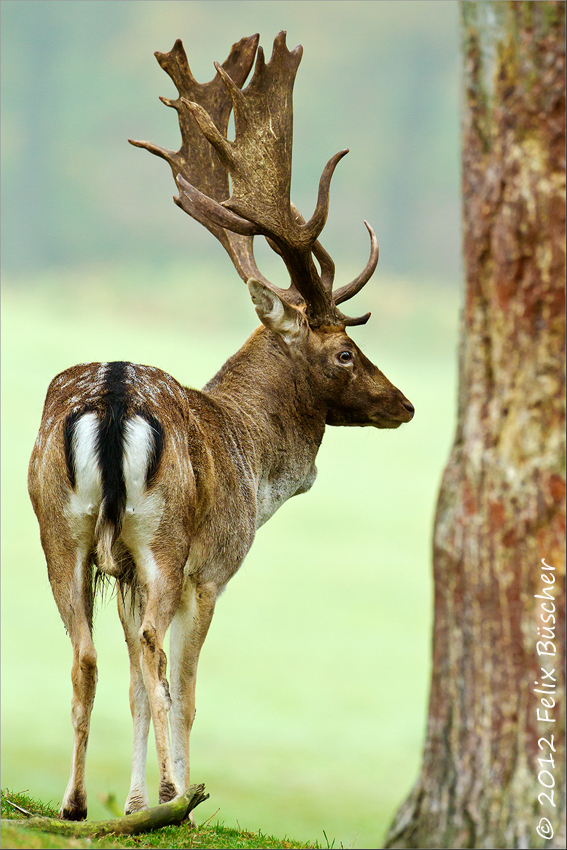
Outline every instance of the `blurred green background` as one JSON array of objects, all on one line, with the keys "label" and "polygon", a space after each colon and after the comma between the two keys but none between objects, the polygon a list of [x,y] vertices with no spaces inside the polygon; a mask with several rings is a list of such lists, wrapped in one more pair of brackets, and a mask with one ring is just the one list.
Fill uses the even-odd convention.
[{"label": "blurred green background", "polygon": [[[176,114],[158,102],[158,95],[174,96],[173,85],[152,57],[182,37],[195,77],[206,82],[237,39],[259,30],[268,57],[277,31],[287,29],[289,46],[305,46],[295,88],[293,200],[306,217],[312,213],[321,169],[333,152],[350,147],[333,180],[329,220],[321,240],[337,261],[337,286],[358,274],[369,254],[364,218],[376,229],[382,255],[376,274],[347,312],[373,312],[369,325],[352,331],[356,342],[417,407],[415,420],[396,431],[329,428],[319,454],[319,479],[311,492],[287,504],[259,533],[251,553],[220,601],[202,655],[192,747],[193,779],[205,782],[212,797],[197,812],[200,821],[217,812],[225,824],[325,843],[323,830],[336,847],[378,847],[393,814],[417,777],[424,734],[430,673],[431,587],[429,550],[436,493],[454,430],[457,328],[460,294],[459,120],[459,39],[456,1],[226,2],[219,0],[121,2],[2,0],[2,785],[59,803],[67,781],[71,750],[70,645],[52,600],[36,523],[26,492],[27,467],[48,383],[55,373],[79,361],[123,359],[160,366],[188,385],[201,386],[242,343],[257,321],[247,293],[216,240],[173,205],[174,184],[166,164],[127,144],[128,137],[179,147]],[[94,631],[100,664],[87,767],[90,818],[105,815],[96,795],[114,792],[122,802],[128,791],[131,748],[127,654],[113,599],[101,604]],[[276,257],[258,247],[259,265],[270,278],[287,286]],[[157,774],[152,743],[149,773],[151,800],[156,803]]]}]

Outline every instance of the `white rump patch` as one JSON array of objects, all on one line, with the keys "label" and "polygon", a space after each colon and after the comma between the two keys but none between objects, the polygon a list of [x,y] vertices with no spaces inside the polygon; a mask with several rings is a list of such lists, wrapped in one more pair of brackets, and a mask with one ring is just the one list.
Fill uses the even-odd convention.
[{"label": "white rump patch", "polygon": [[136,415],[125,423],[124,436],[124,449],[123,468],[127,494],[127,512],[132,512],[140,502],[146,490],[146,476],[153,444],[152,431],[148,422],[140,416]]},{"label": "white rump patch", "polygon": [[102,497],[102,484],[100,471],[96,454],[96,444],[98,428],[98,418],[96,414],[91,412],[83,415],[75,424],[72,439],[72,445],[76,485],[71,500],[71,508],[74,514],[91,515],[98,513]]},{"label": "white rump patch", "polygon": [[123,467],[127,498],[122,537],[134,554],[138,556],[137,561],[148,560],[148,573],[153,573],[152,558],[147,558],[147,548],[151,543],[161,520],[163,512],[163,497],[160,492],[148,492],[146,485],[146,477],[153,445],[152,428],[143,417],[136,415],[125,423]]}]

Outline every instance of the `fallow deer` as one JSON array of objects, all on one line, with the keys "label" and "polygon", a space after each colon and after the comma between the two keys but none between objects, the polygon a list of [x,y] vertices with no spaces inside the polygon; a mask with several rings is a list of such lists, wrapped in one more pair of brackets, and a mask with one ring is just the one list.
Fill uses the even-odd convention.
[{"label": "fallow deer", "polygon": [[[199,654],[209,628],[218,595],[243,562],[258,529],[290,497],[308,491],[316,476],[315,460],[327,424],[395,428],[413,418],[413,405],[362,353],[344,328],[365,323],[369,315],[349,319],[337,306],[359,292],[375,270],[379,254],[375,234],[367,223],[372,248],[366,268],[354,281],[333,290],[334,263],[317,239],[326,221],[331,175],[346,150],[331,157],[322,174],[315,213],[306,223],[290,200],[293,84],[302,53],[301,45],[288,52],[283,31],[276,37],[271,60],[266,63],[256,35],[237,42],[211,82],[203,85],[193,79],[181,41],[156,59],[178,88],[178,99],[161,101],[177,111],[183,141],[178,153],[144,142],[133,142],[168,161],[180,194],[174,202],[218,237],[247,286],[262,324],[201,391],[187,388],[158,368],[121,362],[79,364],[61,373],[50,384],[29,469],[29,492],[38,521],[53,594],[74,649],[72,669],[74,745],[70,778],[59,815],[69,820],[86,818],[85,757],[97,676],[97,657],[92,638],[93,602],[98,578],[102,575],[116,580],[118,608],[130,656],[130,703],[134,729],[131,783],[125,813],[147,809],[146,758],[150,719],[154,727],[159,769],[159,802],[169,801],[189,786],[189,738],[195,711],[195,681]],[[263,235],[284,262],[291,280],[288,290],[279,288],[263,277],[256,265],[251,244],[255,235]],[[166,679],[165,633],[170,628],[170,680]],[[235,140],[227,140],[229,114],[234,107]],[[257,54],[254,72],[247,89],[242,88]]]}]

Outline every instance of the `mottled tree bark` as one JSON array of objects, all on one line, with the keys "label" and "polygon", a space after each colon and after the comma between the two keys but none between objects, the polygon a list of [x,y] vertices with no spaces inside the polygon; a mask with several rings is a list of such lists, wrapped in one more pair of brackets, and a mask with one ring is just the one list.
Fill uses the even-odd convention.
[{"label": "mottled tree bark", "polygon": [[394,820],[385,845],[390,848],[522,848],[565,847],[564,588],[565,482],[564,474],[565,116],[565,2],[462,2],[463,62],[463,203],[466,288],[461,331],[459,400],[457,433],[441,487],[435,521],[433,555],[435,591],[433,667],[427,735],[422,770],[415,787]]}]

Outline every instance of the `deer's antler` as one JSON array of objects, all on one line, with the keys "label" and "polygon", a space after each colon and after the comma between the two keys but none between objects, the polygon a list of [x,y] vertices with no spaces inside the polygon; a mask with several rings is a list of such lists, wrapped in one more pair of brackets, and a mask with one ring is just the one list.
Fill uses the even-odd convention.
[{"label": "deer's antler", "polygon": [[[337,163],[348,151],[340,151],[329,160],[321,176],[316,209],[307,223],[290,200],[293,115],[292,91],[302,52],[301,45],[289,52],[285,42],[285,31],[275,38],[271,60],[266,64],[262,47],[258,48],[254,73],[246,90],[241,89],[252,66],[258,42],[257,34],[235,44],[223,65],[215,64],[217,74],[211,82],[201,86],[192,76],[182,44],[178,40],[169,54],[156,53],[157,60],[175,83],[180,96],[176,100],[160,99],[177,110],[183,142],[177,153],[146,142],[131,142],[167,160],[171,166],[179,192],[176,203],[213,233],[225,247],[242,279],[257,278],[292,304],[304,304],[311,326],[363,324],[370,314],[354,319],[345,317],[336,306],[354,296],[371,277],[378,259],[378,245],[372,228],[367,224],[371,240],[371,254],[365,269],[355,280],[333,293],[334,263],[317,239],[327,219],[330,182]],[[281,255],[292,280],[289,289],[280,289],[261,275],[254,260],[252,239],[256,235],[264,235],[272,248]],[[226,139],[230,108],[234,106],[235,136],[233,141]],[[232,180],[232,195],[228,198],[228,174]]]}]

